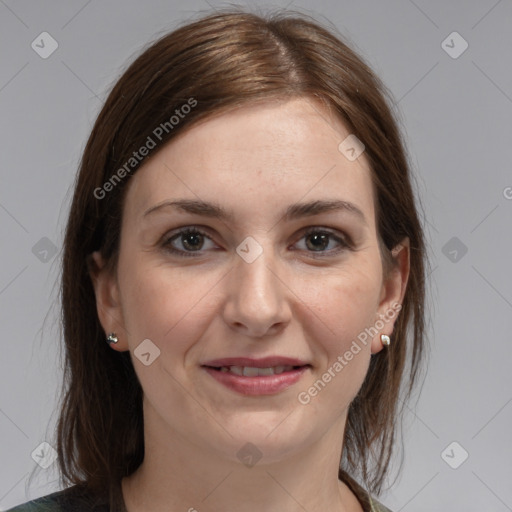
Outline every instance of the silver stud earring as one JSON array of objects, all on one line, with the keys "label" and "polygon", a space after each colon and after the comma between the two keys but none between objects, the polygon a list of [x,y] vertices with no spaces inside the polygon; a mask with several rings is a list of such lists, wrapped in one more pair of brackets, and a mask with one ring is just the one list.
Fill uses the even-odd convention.
[{"label": "silver stud earring", "polygon": [[118,338],[115,333],[110,333],[106,339],[107,342],[110,346],[113,342],[115,345],[118,341]]},{"label": "silver stud earring", "polygon": [[381,341],[384,346],[389,346],[390,344],[390,337],[388,335],[382,334],[380,336]]}]

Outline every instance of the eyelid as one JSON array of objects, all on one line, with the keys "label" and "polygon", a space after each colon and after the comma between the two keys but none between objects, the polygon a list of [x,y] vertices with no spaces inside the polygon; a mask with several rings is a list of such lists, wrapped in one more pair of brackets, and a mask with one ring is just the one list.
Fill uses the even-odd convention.
[{"label": "eyelid", "polygon": [[337,229],[329,228],[321,226],[310,226],[301,232],[301,237],[311,234],[316,233],[328,234],[333,238],[337,240],[348,247],[353,248],[354,246],[353,241],[349,235]]},{"label": "eyelid", "polygon": [[[333,257],[347,250],[354,250],[354,245],[353,241],[349,235],[337,229],[314,225],[303,228],[294,237],[298,239],[293,245],[297,244],[300,240],[309,235],[315,233],[326,234],[338,242],[339,246],[337,249],[333,249],[326,251],[310,251],[298,249],[294,251],[299,251],[306,252],[310,257],[326,259],[329,257]],[[192,233],[201,235],[215,243],[210,234],[210,228],[206,226],[194,225],[187,225],[175,229],[165,234],[162,238],[161,244],[165,250],[178,256],[189,257],[200,257],[204,252],[204,250],[192,251],[187,251],[176,249],[171,245],[171,241],[183,234]]]},{"label": "eyelid", "polygon": [[203,250],[195,251],[184,251],[172,247],[171,242],[174,238],[179,238],[179,236],[190,232],[199,234],[209,239],[213,242],[212,236],[209,233],[209,228],[197,225],[187,225],[175,229],[170,232],[167,232],[162,238],[160,244],[166,251],[178,256],[189,257],[199,257],[204,252]]}]

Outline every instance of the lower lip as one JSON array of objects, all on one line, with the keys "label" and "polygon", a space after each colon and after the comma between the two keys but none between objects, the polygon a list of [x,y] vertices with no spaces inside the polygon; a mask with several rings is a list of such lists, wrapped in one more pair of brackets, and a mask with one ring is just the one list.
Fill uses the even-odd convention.
[{"label": "lower lip", "polygon": [[274,375],[249,377],[236,375],[229,372],[222,372],[209,367],[203,367],[212,377],[225,386],[243,395],[270,395],[275,394],[287,388],[300,380],[305,371],[309,369],[309,365],[300,368]]}]

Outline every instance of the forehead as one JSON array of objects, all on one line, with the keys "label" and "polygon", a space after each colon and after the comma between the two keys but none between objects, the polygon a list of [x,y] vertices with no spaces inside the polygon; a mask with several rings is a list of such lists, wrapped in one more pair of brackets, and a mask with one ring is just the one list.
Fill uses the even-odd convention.
[{"label": "forehead", "polygon": [[364,154],[351,162],[338,147],[351,134],[340,120],[319,103],[313,100],[301,98],[279,103],[267,103],[249,106],[195,124],[165,146],[137,171],[130,181],[125,203],[126,215],[137,217],[154,204],[173,198],[212,200],[231,206],[240,213],[263,212],[303,200],[311,200],[336,197],[356,203],[372,220],[373,214],[373,192],[370,169]]}]

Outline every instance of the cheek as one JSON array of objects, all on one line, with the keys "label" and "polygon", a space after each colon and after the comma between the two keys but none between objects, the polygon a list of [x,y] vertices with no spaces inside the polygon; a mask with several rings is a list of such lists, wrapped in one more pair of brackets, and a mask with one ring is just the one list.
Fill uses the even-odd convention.
[{"label": "cheek", "polygon": [[[201,272],[200,278],[193,266],[170,270],[161,261],[157,263],[145,254],[124,250],[119,262],[119,275],[121,290],[124,322],[132,350],[143,340],[148,338],[161,348],[174,354],[187,351],[193,340],[199,339],[219,312],[218,290],[224,286],[223,278],[230,279],[220,271]],[[297,272],[289,275],[294,293],[289,298],[293,314],[290,322],[309,339],[327,355],[330,360],[345,352],[357,336],[374,323],[382,279],[379,254],[373,250],[355,255],[338,268],[314,269],[311,273]]]},{"label": "cheek", "polygon": [[310,316],[310,321],[303,325],[306,336],[314,341],[313,345],[319,364],[315,377],[308,384],[300,389],[297,397],[300,403],[307,404],[312,415],[323,418],[327,422],[336,420],[346,409],[358,393],[366,376],[371,357],[371,337],[366,334],[365,330],[371,327],[375,321],[375,312],[378,304],[379,288],[378,276],[370,273],[359,273],[354,270],[325,281],[330,284],[325,286],[322,292],[314,293],[314,299],[307,305],[319,313]]},{"label": "cheek", "polygon": [[[367,333],[375,322],[381,287],[381,275],[377,267],[369,265],[348,268],[320,279],[315,286],[312,282],[309,287],[304,287],[303,292],[307,298],[304,302],[304,310],[309,309],[316,314],[309,313],[308,321],[302,325],[307,337],[314,341],[322,367],[322,372],[331,367],[331,372],[337,375],[336,381],[350,394],[354,394],[362,382],[366,373],[371,353],[371,337]],[[336,360],[339,364],[333,369]]]},{"label": "cheek", "polygon": [[329,338],[329,348],[335,348],[350,344],[351,339],[374,322],[381,289],[381,274],[373,266],[359,267],[352,266],[318,280],[318,284],[309,283],[310,287],[304,287],[304,293],[308,298],[304,302],[318,312],[318,323],[321,319],[331,334]]},{"label": "cheek", "polygon": [[128,261],[126,267],[132,270],[124,274],[123,291],[123,314],[132,349],[141,340],[149,338],[162,350],[162,355],[169,351],[175,354],[186,350],[191,340],[204,330],[209,320],[209,292],[214,290],[219,277],[205,274],[199,279],[194,279],[194,273],[188,270],[170,271],[162,266],[150,266]]}]

